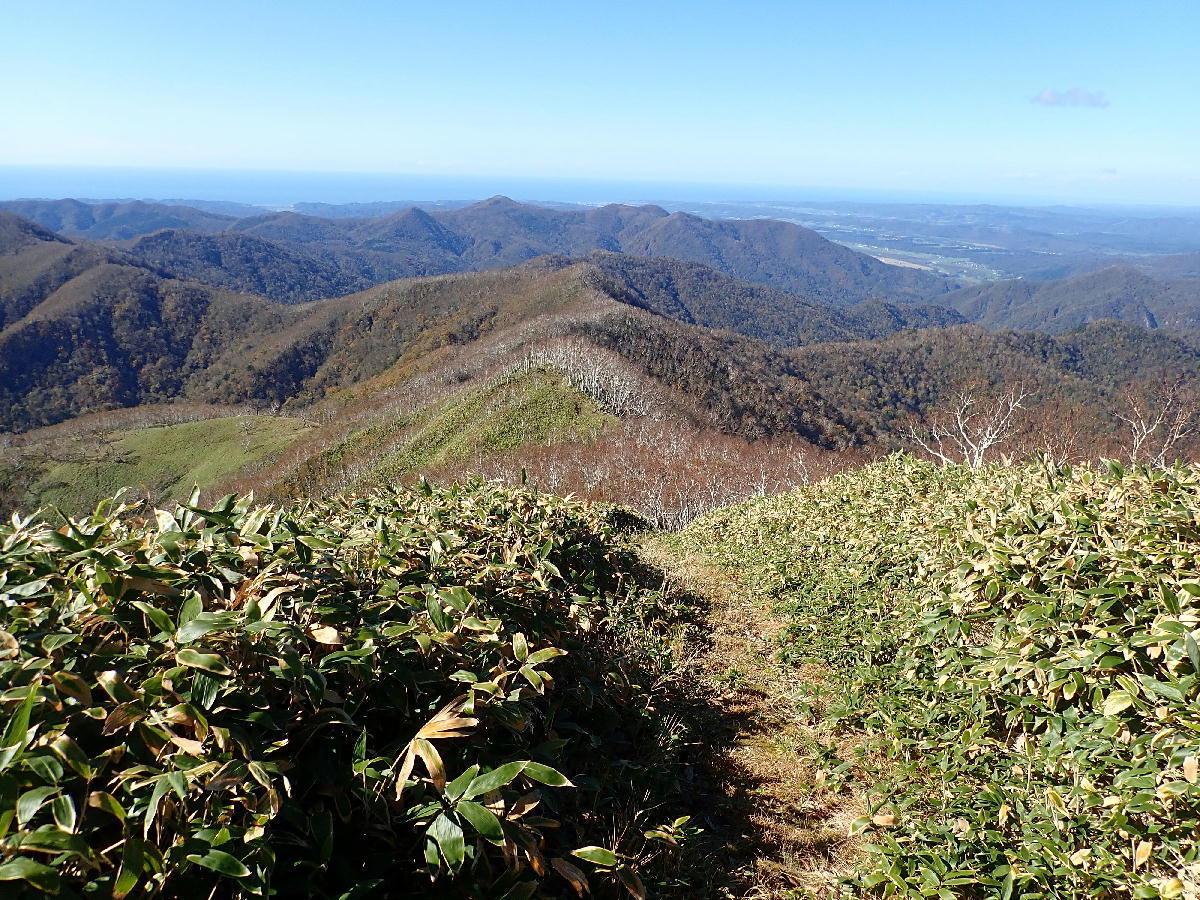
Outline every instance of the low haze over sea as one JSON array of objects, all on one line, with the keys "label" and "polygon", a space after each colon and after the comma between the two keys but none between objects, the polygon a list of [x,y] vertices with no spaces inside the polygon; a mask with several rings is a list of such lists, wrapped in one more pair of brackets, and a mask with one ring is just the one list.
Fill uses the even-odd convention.
[{"label": "low haze over sea", "polygon": [[698,201],[777,200],[833,200],[891,202],[1025,202],[1045,205],[1047,198],[884,189],[649,181],[343,172],[259,171],[250,170],[57,166],[0,166],[0,200],[35,198],[124,199],[185,199],[234,202],[282,209],[301,202],[334,203],[365,203],[396,200],[470,202],[501,193],[526,201],[577,203]]}]

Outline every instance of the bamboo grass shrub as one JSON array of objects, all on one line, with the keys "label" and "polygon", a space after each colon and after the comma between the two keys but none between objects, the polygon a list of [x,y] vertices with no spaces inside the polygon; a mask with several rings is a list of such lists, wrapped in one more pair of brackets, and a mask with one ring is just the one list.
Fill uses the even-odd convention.
[{"label": "bamboo grass shrub", "polygon": [[1200,471],[1096,465],[1060,470],[1050,466],[940,468],[899,456],[803,490],[730,509],[692,526],[690,540],[716,543],[715,555],[790,613],[792,623],[782,640],[785,659],[822,661],[835,673],[838,697],[828,710],[844,730],[868,735],[863,758],[842,762],[842,772],[876,779],[869,811],[851,827],[863,839],[863,865],[845,889],[854,895],[897,897],[1200,897],[1200,783],[1200,647]]},{"label": "bamboo grass shrub", "polygon": [[0,527],[0,818],[0,891],[4,896],[161,897],[551,896],[582,885],[640,896],[645,890],[630,864],[639,847],[613,847],[601,810],[623,782],[651,796],[672,770],[630,749],[652,725],[643,709],[605,684],[606,665],[595,652],[612,611],[640,601],[606,521],[583,503],[478,482],[449,488],[394,489],[273,509],[232,494],[206,509],[192,502],[137,518],[136,511],[112,504],[56,530],[19,517]]}]

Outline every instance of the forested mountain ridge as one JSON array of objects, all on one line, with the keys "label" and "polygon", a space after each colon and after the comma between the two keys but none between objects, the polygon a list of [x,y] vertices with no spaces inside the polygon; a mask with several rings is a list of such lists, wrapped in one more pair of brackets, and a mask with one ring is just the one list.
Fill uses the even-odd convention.
[{"label": "forested mountain ridge", "polygon": [[[12,216],[4,219],[7,251],[0,261],[8,275],[0,292],[7,323],[0,333],[0,424],[19,431],[92,411],[165,402],[246,403],[300,410],[341,396],[354,406],[369,403],[372,380],[394,370],[387,383],[396,384],[451,357],[464,372],[479,374],[486,366],[521,357],[549,341],[568,337],[622,358],[674,398],[668,402],[707,427],[750,438],[790,434],[826,447],[874,443],[901,417],[926,410],[966,383],[1001,385],[1022,379],[1041,393],[1106,414],[1106,395],[1131,378],[1149,377],[1147,366],[1191,371],[1197,352],[1188,342],[1139,329],[1099,327],[1058,337],[957,327],[908,331],[912,325],[956,326],[961,320],[953,312],[875,302],[844,309],[732,278],[696,263],[599,252],[584,260],[545,256],[510,269],[394,281],[349,296],[291,305],[170,276],[116,249],[65,240]],[[1109,358],[1129,360],[1123,369],[1104,364]],[[1123,357],[1112,348],[1124,342],[1130,349]]]},{"label": "forested mountain ridge", "polygon": [[[907,328],[938,327],[963,323],[966,319],[950,308],[928,305],[893,304],[878,300],[864,301],[846,308],[815,300],[808,296],[735,279],[703,264],[667,258],[648,258],[608,252],[595,252],[584,258],[606,277],[605,290],[618,300],[682,322],[731,330],[779,347],[796,346],[815,342],[859,340],[885,336]],[[571,260],[560,258],[565,265]]]},{"label": "forested mountain ridge", "polygon": [[116,249],[91,243],[78,244],[16,215],[0,210],[0,330],[24,316],[54,293],[57,289],[88,269],[107,262],[134,262]]},{"label": "forested mountain ridge", "polygon": [[969,320],[990,328],[1010,328],[1056,332],[1062,332],[1099,319],[1117,319],[1150,328],[1193,329],[1200,327],[1200,278],[1157,278],[1130,266],[1111,266],[1100,270],[1051,281],[1009,280],[962,288],[938,298],[937,302],[953,308]]},{"label": "forested mountain ridge", "polygon": [[[699,264],[601,253],[582,263],[561,256],[532,261],[526,269],[397,281],[358,294],[288,306],[197,280],[174,278],[145,259],[155,245],[186,251],[196,279],[228,274],[227,251],[210,258],[214,240],[252,257],[265,245],[279,288],[294,284],[292,273],[310,281],[335,277],[330,269],[279,265],[275,244],[233,232],[214,235],[164,231],[140,240],[141,255],[87,242],[74,243],[4,212],[6,254],[0,258],[0,311],[5,328],[0,333],[0,424],[18,430],[101,409],[180,399],[262,403],[307,402],[381,371],[409,351],[412,341],[461,343],[550,310],[566,316],[580,292],[609,307],[638,306],[659,317],[738,332],[783,347],[823,340],[854,340],[893,332],[911,325],[961,321],[951,313],[934,314],[876,303],[858,313],[734,279]],[[420,228],[426,214],[411,210],[404,220]]]},{"label": "forested mountain ridge", "polygon": [[137,200],[91,203],[73,199],[56,200],[22,200],[0,201],[0,209],[35,221],[47,228],[69,237],[80,237],[95,240],[124,240],[166,228],[186,228],[199,231],[221,231],[236,221],[236,217],[202,210],[187,206],[146,202]]},{"label": "forested mountain ridge", "polygon": [[649,257],[668,257],[706,264],[736,278],[804,294],[843,306],[871,298],[923,300],[951,289],[954,283],[928,273],[892,266],[833,243],[800,226],[770,220],[711,220],[684,213],[671,214],[660,207],[609,205],[589,210],[560,210],[517,203],[503,196],[459,209],[427,211],[413,208],[378,219],[320,219],[290,213],[239,220],[232,228],[273,240],[299,243],[341,253],[352,251],[395,254],[398,265],[410,267],[407,271],[392,270],[393,276],[489,268],[515,264],[542,254],[584,255],[596,249]]},{"label": "forested mountain ridge", "polygon": [[[278,254],[309,256],[322,273],[290,290],[275,290],[269,270],[276,255],[260,244],[223,275],[222,286],[251,291],[271,287],[274,300],[312,299],[330,285],[364,287],[399,278],[504,267],[544,254],[584,255],[596,250],[681,259],[705,264],[734,277],[783,289],[838,305],[849,305],[873,298],[921,303],[953,289],[956,283],[921,270],[893,266],[829,241],[801,225],[769,220],[710,220],[686,213],[669,213],[660,207],[611,204],[593,209],[565,210],[518,203],[501,196],[461,208],[425,210],[414,207],[376,218],[324,218],[292,212],[276,212],[238,218],[181,207],[142,203],[88,204],[77,201],[10,201],[0,206],[69,236],[131,241],[164,229],[201,232],[214,236],[207,245],[233,253],[223,233],[247,234],[282,246]],[[145,246],[147,260],[177,274],[191,274],[196,264],[192,248],[161,241]],[[200,246],[198,238],[177,234],[174,241]]]},{"label": "forested mountain ridge", "polygon": [[340,296],[370,287],[375,282],[372,276],[326,254],[314,254],[246,233],[228,232],[205,233],[180,229],[165,229],[126,243],[127,250],[134,257],[178,277],[195,279],[215,286],[257,294],[283,303],[295,303]]}]

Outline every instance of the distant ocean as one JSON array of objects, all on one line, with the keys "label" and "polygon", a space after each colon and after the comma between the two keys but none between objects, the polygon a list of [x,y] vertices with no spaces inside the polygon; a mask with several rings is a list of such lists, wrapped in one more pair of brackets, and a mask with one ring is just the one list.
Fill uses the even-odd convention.
[{"label": "distant ocean", "polygon": [[77,167],[0,166],[0,199],[184,199],[233,202],[282,209],[301,202],[360,203],[391,201],[477,201],[500,193],[521,201],[595,204],[612,202],[639,203],[817,200],[955,202],[951,197],[912,192],[749,185],[723,185],[677,182],[655,182],[426,175]]}]

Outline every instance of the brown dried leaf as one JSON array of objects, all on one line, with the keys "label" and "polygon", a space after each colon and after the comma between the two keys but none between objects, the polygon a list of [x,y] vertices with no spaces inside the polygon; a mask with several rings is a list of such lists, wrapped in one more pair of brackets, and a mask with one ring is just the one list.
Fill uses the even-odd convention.
[{"label": "brown dried leaf", "polygon": [[413,750],[422,760],[432,780],[439,791],[444,790],[447,780],[444,765],[439,753],[432,743],[422,738],[417,738],[412,743]]},{"label": "brown dried leaf", "polygon": [[562,858],[552,858],[550,862],[552,867],[571,884],[578,897],[583,897],[584,893],[590,893],[590,886],[584,873],[574,865]]},{"label": "brown dried leaf", "polygon": [[329,626],[311,626],[308,630],[309,637],[321,644],[332,646],[338,646],[342,644],[342,640],[336,628]]}]

